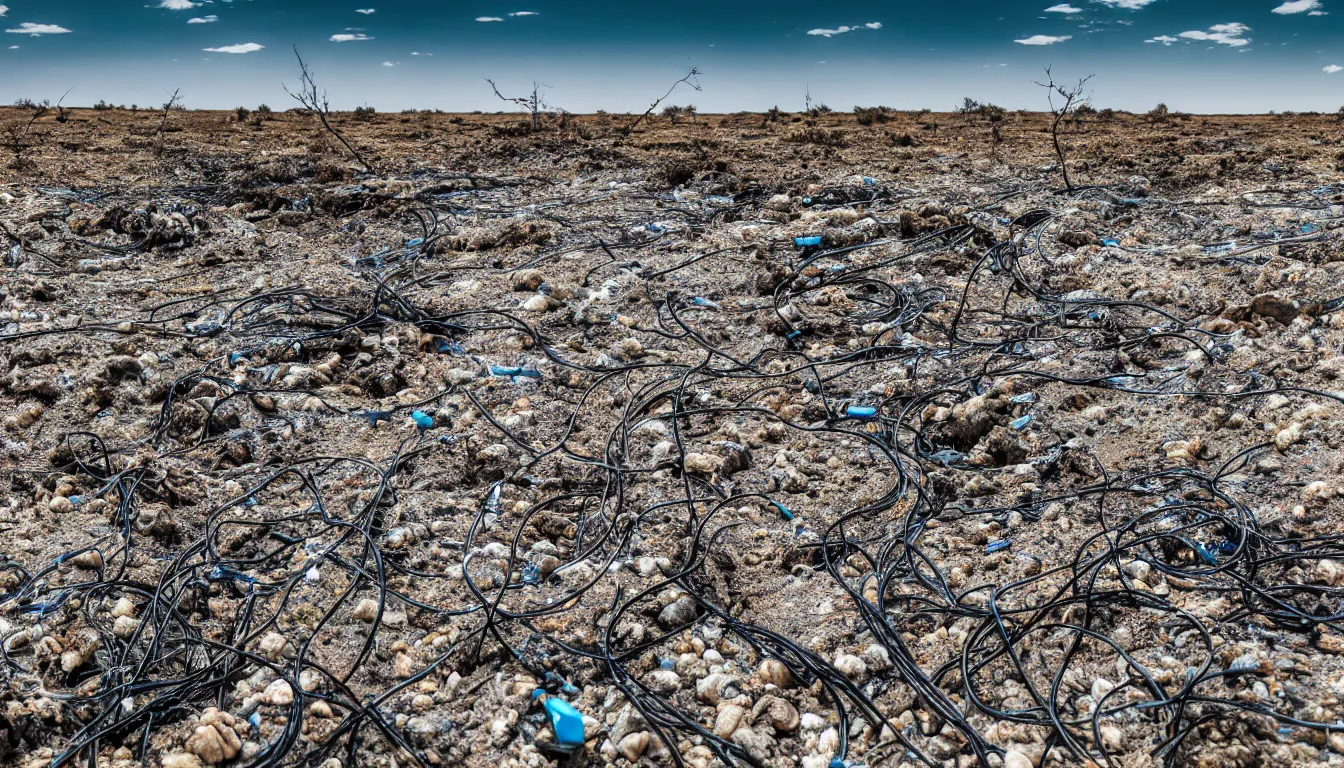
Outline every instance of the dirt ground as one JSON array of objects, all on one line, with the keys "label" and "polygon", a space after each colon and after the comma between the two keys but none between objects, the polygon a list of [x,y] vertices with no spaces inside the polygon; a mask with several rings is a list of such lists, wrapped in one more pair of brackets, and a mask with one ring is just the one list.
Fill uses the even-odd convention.
[{"label": "dirt ground", "polygon": [[[1344,125],[1336,116],[1086,116],[1061,128],[1072,188],[1065,189],[1045,115],[901,113],[743,114],[651,119],[623,138],[630,115],[549,115],[535,132],[520,115],[334,114],[356,160],[310,114],[72,110],[67,115],[0,108],[0,301],[0,765],[37,766],[697,766],[1173,766],[1344,765],[1344,461],[1341,457],[1344,348]],[[546,708],[566,700],[582,717],[582,739],[569,742]]]}]

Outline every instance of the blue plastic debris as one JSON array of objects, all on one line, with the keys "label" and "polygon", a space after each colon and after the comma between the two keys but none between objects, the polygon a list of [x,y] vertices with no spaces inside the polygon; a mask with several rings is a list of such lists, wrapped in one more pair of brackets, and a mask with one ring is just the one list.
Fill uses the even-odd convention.
[{"label": "blue plastic debris", "polygon": [[430,416],[419,410],[412,411],[411,417],[417,428],[422,435],[427,430],[432,427],[434,423],[434,419]]},{"label": "blue plastic debris", "polygon": [[796,247],[803,248],[820,246],[822,241],[821,236],[808,236],[804,237],[796,237],[794,242]]},{"label": "blue plastic debris", "polygon": [[1299,229],[1299,234],[1307,234],[1311,233],[1316,232],[1318,228],[1314,224],[1310,223],[1304,223]]},{"label": "blue plastic debris", "polygon": [[16,242],[9,250],[6,262],[6,266],[16,266],[20,263],[20,259],[22,254],[22,245]]},{"label": "blue plastic debris", "polygon": [[567,702],[561,699],[548,696],[543,689],[538,688],[533,691],[533,698],[540,701],[548,714],[557,743],[563,747],[576,747],[584,744],[584,727],[581,713]]},{"label": "blue plastic debris", "polygon": [[406,247],[418,247],[424,243],[424,238],[414,238],[406,242]]},{"label": "blue plastic debris", "polygon": [[835,757],[829,762],[828,768],[848,768],[848,764],[843,759],[839,757]]},{"label": "blue plastic debris", "polygon": [[786,338],[791,340],[794,339],[799,338],[802,334],[801,330],[795,329],[786,334]]},{"label": "blue plastic debris", "polygon": [[1202,542],[1194,541],[1189,543],[1195,551],[1207,565],[1217,565],[1217,558]]},{"label": "blue plastic debris", "polygon": [[659,663],[660,669],[665,670],[675,670],[676,664],[676,660],[668,657],[663,657]]},{"label": "blue plastic debris", "polygon": [[1001,551],[1008,548],[1012,545],[1012,539],[1001,539],[988,543],[985,548],[985,553],[990,554]]},{"label": "blue plastic debris", "polygon": [[849,405],[846,409],[846,415],[851,418],[862,419],[869,419],[874,418],[877,414],[877,410],[875,407],[865,406]]},{"label": "blue plastic debris", "polygon": [[862,179],[864,186],[874,186],[877,184],[877,180],[875,178],[867,176],[863,176]]},{"label": "blue plastic debris", "polygon": [[784,520],[790,521],[794,519],[795,515],[789,508],[779,502],[770,499],[770,503],[776,507]]},{"label": "blue plastic debris", "polygon": [[261,714],[259,710],[255,710],[248,718],[248,722],[254,730],[259,730],[261,726],[262,720]]},{"label": "blue plastic debris", "polygon": [[646,230],[652,233],[659,234],[665,232],[665,226],[659,223],[655,222],[647,225]]},{"label": "blue plastic debris", "polygon": [[803,205],[808,206],[812,204],[812,197],[803,197],[802,200]]},{"label": "blue plastic debris", "polygon": [[490,369],[491,375],[513,379],[520,377],[525,377],[537,379],[541,379],[542,377],[540,372],[533,369],[529,369],[522,367],[507,367],[491,365]]},{"label": "blue plastic debris", "polygon": [[713,301],[699,296],[691,298],[690,303],[694,306],[713,309],[719,309],[720,305]]},{"label": "blue plastic debris", "polygon": [[1039,398],[1037,394],[1032,392],[1028,392],[1011,397],[1009,402],[1016,404],[1029,404],[1037,402]]},{"label": "blue plastic debris", "polygon": [[1104,246],[1113,247],[1119,247],[1120,245],[1119,240],[1112,238],[1103,238],[1101,242]]},{"label": "blue plastic debris", "polygon": [[371,427],[376,426],[377,422],[381,420],[385,421],[390,419],[391,415],[390,411],[374,410],[365,410],[361,415],[368,419]]},{"label": "blue plastic debris", "polygon": [[437,352],[446,354],[457,355],[465,354],[465,350],[459,343],[443,338],[438,338],[435,342]]},{"label": "blue plastic debris", "polygon": [[540,578],[540,566],[536,563],[528,563],[524,568],[522,572],[522,581],[526,584],[535,584],[539,582]]},{"label": "blue plastic debris", "polygon": [[965,454],[955,450],[949,449],[944,449],[929,455],[929,457],[947,467],[951,463],[960,461],[965,458]]},{"label": "blue plastic debris", "polygon": [[1027,414],[1013,420],[1008,424],[1013,430],[1020,431],[1026,428],[1032,422],[1032,416]]},{"label": "blue plastic debris", "polygon": [[241,360],[247,359],[250,353],[243,351],[231,353],[229,357],[229,363],[231,367],[237,364]]}]

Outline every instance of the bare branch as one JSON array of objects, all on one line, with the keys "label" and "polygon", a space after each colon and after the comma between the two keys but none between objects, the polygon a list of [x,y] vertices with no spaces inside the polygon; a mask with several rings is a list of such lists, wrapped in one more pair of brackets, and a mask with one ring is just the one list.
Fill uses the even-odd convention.
[{"label": "bare branch", "polygon": [[[1059,137],[1059,127],[1063,120],[1089,101],[1083,94],[1086,83],[1092,79],[1092,75],[1079,79],[1074,86],[1068,87],[1054,80],[1051,67],[1047,66],[1045,70],[1047,77],[1044,83],[1036,81],[1036,85],[1046,89],[1048,103],[1052,114],[1051,135],[1066,190],[1072,192],[1073,188],[1068,172],[1067,161]],[[1057,107],[1055,101],[1056,95],[1064,102]]]},{"label": "bare branch", "polygon": [[662,96],[653,101],[648,109],[623,130],[620,138],[623,140],[657,108],[661,102],[667,98],[679,86],[685,83],[697,91],[702,91],[702,87],[695,78],[701,73],[693,66],[688,74],[674,83]]},{"label": "bare branch", "polygon": [[298,93],[292,91],[282,82],[282,86],[288,95],[307,109],[316,113],[323,127],[340,142],[361,166],[369,173],[376,173],[373,167],[329,122],[329,102],[327,92],[316,84],[311,72],[299,53],[295,45],[294,52],[301,70],[301,79]]}]

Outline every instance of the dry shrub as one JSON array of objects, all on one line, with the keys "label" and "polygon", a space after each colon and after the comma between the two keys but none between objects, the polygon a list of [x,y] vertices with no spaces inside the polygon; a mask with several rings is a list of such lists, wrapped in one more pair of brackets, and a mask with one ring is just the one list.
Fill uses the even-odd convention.
[{"label": "dry shrub", "polygon": [[555,237],[552,225],[548,221],[537,219],[512,219],[477,227],[464,227],[454,236],[440,239],[435,242],[433,250],[437,252],[454,251],[483,251],[504,247],[519,247],[531,245],[545,245],[554,242]]},{"label": "dry shrub", "polygon": [[313,174],[314,180],[319,183],[333,183],[347,181],[351,176],[351,171],[344,163],[332,158],[323,158],[316,163]]},{"label": "dry shrub", "polygon": [[789,135],[786,140],[795,143],[811,144],[837,148],[846,146],[845,138],[840,131],[814,127],[808,127],[795,132]]}]

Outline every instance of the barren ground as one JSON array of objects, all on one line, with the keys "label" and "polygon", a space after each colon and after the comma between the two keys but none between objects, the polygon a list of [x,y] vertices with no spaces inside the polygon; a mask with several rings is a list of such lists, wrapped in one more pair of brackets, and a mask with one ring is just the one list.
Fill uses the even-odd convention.
[{"label": "barren ground", "polygon": [[[1044,115],[1009,113],[996,140],[980,116],[897,113],[863,126],[851,115],[708,115],[675,125],[659,117],[621,141],[626,115],[553,117],[535,134],[515,115],[336,115],[335,124],[376,168],[366,174],[307,116],[74,110],[66,122],[1,108],[1,152],[0,369],[0,765],[45,766],[460,765],[1065,766],[1344,764],[1344,560],[1343,359],[1342,124],[1332,116],[1090,118],[1063,131],[1075,190],[1063,191]],[[585,743],[560,752],[536,689],[582,712]]]}]

